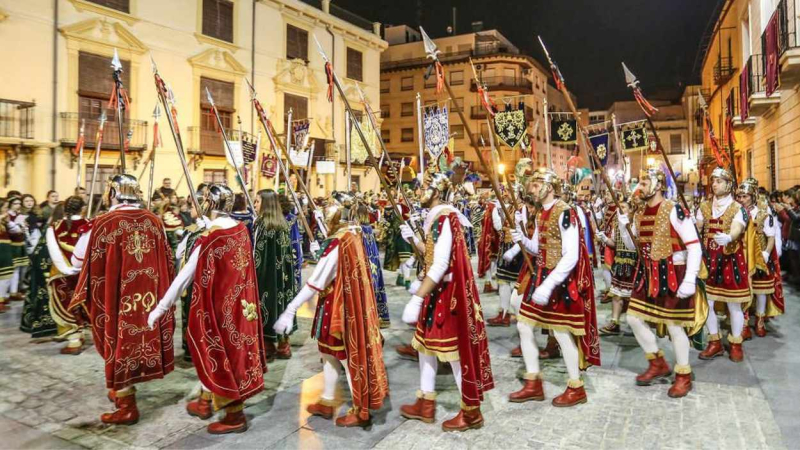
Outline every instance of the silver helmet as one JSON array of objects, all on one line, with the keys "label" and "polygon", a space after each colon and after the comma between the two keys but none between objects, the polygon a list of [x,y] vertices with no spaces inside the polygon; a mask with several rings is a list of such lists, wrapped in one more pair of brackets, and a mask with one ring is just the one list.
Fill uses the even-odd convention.
[{"label": "silver helmet", "polygon": [[206,215],[210,215],[211,212],[215,212],[219,214],[230,214],[233,209],[235,196],[230,188],[226,185],[217,183],[214,183],[209,185],[205,192],[203,200],[203,208]]},{"label": "silver helmet", "polygon": [[128,174],[117,174],[110,177],[105,195],[109,203],[112,199],[122,203],[139,202],[140,200],[141,192],[137,178],[135,176]]}]

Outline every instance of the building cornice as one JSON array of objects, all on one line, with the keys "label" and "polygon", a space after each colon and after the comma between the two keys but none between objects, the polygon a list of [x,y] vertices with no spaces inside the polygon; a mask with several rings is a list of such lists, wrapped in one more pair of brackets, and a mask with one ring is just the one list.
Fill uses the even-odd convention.
[{"label": "building cornice", "polygon": [[[82,12],[86,11],[110,17],[124,22],[131,26],[140,21],[140,19],[129,13],[127,13],[103,6],[84,0],[67,0],[73,5],[77,11]],[[131,5],[132,10],[133,5]]]}]

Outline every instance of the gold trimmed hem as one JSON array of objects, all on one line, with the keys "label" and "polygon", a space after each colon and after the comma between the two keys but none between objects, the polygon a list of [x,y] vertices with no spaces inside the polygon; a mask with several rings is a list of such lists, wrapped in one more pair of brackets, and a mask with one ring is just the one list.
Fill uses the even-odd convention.
[{"label": "gold trimmed hem", "polygon": [[685,375],[687,374],[691,374],[692,372],[691,367],[688,365],[680,365],[676,364],[673,368],[674,372],[677,374]]},{"label": "gold trimmed hem", "polygon": [[517,315],[517,320],[522,322],[533,327],[537,327],[550,330],[564,332],[568,332],[575,336],[584,336],[586,331],[582,328],[576,328],[571,326],[561,325],[552,324],[544,322],[531,318],[525,316],[521,313]]},{"label": "gold trimmed hem", "polygon": [[688,320],[672,320],[664,318],[659,318],[638,312],[629,308],[627,314],[640,319],[644,321],[656,324],[673,325],[684,327],[690,327],[694,325],[694,319]]},{"label": "gold trimmed hem", "polygon": [[334,351],[345,351],[345,347],[343,346],[330,346],[318,341],[318,346]]},{"label": "gold trimmed hem", "polygon": [[729,297],[708,293],[707,294],[707,301],[711,301],[725,303],[747,303],[751,300],[750,295],[743,297]]},{"label": "gold trimmed hem", "polygon": [[582,379],[572,380],[574,379],[568,379],[567,383],[567,387],[575,389],[584,387],[585,383]]},{"label": "gold trimmed hem", "polygon": [[439,351],[432,349],[428,348],[414,336],[412,343],[412,347],[420,353],[430,356],[435,356],[439,361],[444,362],[449,362],[458,361],[460,357],[456,347],[456,351]]}]

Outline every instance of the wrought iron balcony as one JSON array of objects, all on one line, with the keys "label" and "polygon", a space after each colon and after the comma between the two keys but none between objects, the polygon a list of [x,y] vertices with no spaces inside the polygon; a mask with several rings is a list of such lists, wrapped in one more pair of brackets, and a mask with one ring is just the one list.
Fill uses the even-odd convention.
[{"label": "wrought iron balcony", "polygon": [[718,58],[718,60],[714,67],[714,79],[716,84],[721,85],[725,83],[730,80],[733,76],[735,72],[732,62],[732,58],[730,56]]},{"label": "wrought iron balcony", "polygon": [[766,95],[766,80],[765,63],[763,55],[759,54],[753,54],[749,59],[746,68],[749,74],[748,92],[749,108],[749,116],[756,117],[762,116],[765,113],[772,107],[780,103],[780,96],[777,92],[768,98]]},{"label": "wrought iron balcony", "polygon": [[30,139],[34,139],[34,131],[35,103],[4,99],[0,99],[0,137],[9,138]]},{"label": "wrought iron balcony", "polygon": [[[501,90],[505,90],[516,91],[526,93],[531,93],[533,88],[530,80],[521,77],[511,76],[495,76],[493,77],[483,77],[481,81],[494,91]],[[473,80],[470,88],[472,92],[477,92],[477,86]]]},{"label": "wrought iron balcony", "polygon": [[[78,140],[81,124],[85,119],[84,140],[87,149],[96,147],[97,132],[99,127],[99,117],[87,117],[76,112],[63,112],[59,114],[60,131],[60,143],[66,147],[74,147]],[[141,151],[146,150],[148,146],[147,141],[148,134],[147,127],[149,122],[140,120],[127,119],[122,122],[125,134],[132,133],[128,147],[128,151]],[[104,126],[102,144],[102,150],[120,150],[118,123],[110,115]]]},{"label": "wrought iron balcony", "polygon": [[[226,154],[221,134],[215,130],[206,130],[198,126],[193,126],[188,128],[188,132],[189,138],[186,144],[186,151],[190,153],[206,155],[207,156],[225,156]],[[226,129],[225,132],[229,141],[240,141],[243,137],[245,141],[255,142],[256,136],[246,132],[240,132],[235,129]],[[266,143],[262,142],[262,146]]]},{"label": "wrought iron balcony", "polygon": [[800,20],[797,16],[797,4],[796,0],[781,0],[778,5],[776,12],[778,16],[778,36],[780,79],[781,84],[788,88],[796,87],[800,82],[800,44],[797,38],[797,30]]}]

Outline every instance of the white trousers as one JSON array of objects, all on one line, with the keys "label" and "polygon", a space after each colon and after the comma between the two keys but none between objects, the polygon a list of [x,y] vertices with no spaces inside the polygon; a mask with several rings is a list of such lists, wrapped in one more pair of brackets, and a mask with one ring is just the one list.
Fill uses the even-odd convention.
[{"label": "white trousers", "polygon": [[339,369],[343,367],[348,382],[348,386],[352,394],[352,382],[348,367],[342,364],[339,360],[332,356],[327,354],[321,354],[323,361],[323,390],[321,398],[325,400],[331,401],[335,399],[335,393],[337,384],[340,374]]},{"label": "white trousers", "polygon": [[[742,333],[744,325],[744,315],[741,303],[731,303],[726,303],[731,324],[731,334],[735,337],[740,337]],[[708,300],[709,309],[708,316],[706,323],[710,334],[719,334],[719,325],[718,318],[714,310],[714,301]]]},{"label": "white trousers", "polygon": [[[641,319],[631,315],[627,315],[626,319],[633,332],[636,339],[642,349],[647,353],[657,353],[659,349],[656,336],[648,325]],[[676,325],[668,325],[667,328],[671,338],[676,357],[676,364],[685,366],[689,364],[689,351],[690,343],[683,327]]]},{"label": "white trousers", "polygon": [[[436,377],[438,369],[438,360],[436,356],[419,353],[420,377],[420,389],[423,393],[428,394],[435,393]],[[459,393],[461,392],[461,385],[462,377],[460,360],[450,362],[452,370]]]}]

